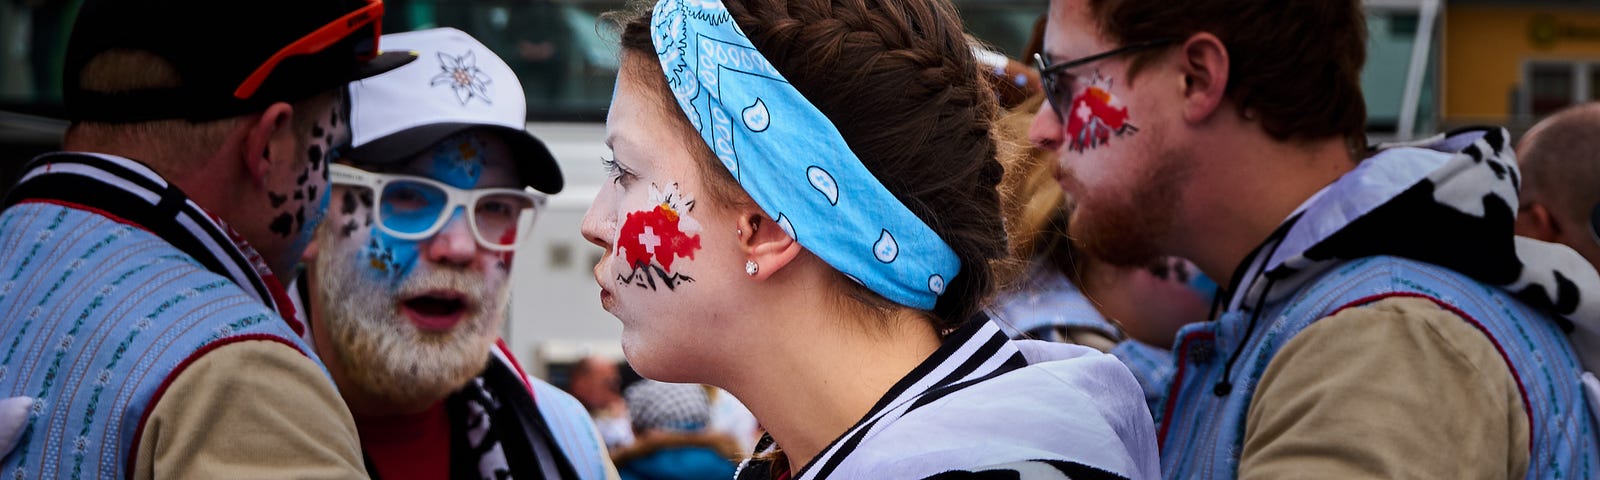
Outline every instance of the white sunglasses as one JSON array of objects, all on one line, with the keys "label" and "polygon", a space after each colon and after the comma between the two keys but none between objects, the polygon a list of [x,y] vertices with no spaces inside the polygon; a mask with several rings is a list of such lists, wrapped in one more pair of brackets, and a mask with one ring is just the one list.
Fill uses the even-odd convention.
[{"label": "white sunglasses", "polygon": [[402,240],[419,240],[432,237],[442,230],[459,207],[465,209],[471,230],[478,244],[487,249],[502,252],[515,250],[521,227],[521,216],[528,211],[535,220],[548,201],[548,197],[528,187],[520,189],[505,188],[461,189],[429,178],[409,175],[373,173],[345,164],[332,164],[329,170],[332,185],[365,188],[373,193],[376,206],[373,213],[376,224],[386,234]]}]

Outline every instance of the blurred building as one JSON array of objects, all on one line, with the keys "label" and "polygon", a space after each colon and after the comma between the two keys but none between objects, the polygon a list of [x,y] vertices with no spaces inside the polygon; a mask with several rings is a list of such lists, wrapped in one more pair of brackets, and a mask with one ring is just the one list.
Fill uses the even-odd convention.
[{"label": "blurred building", "polygon": [[1459,0],[1450,2],[1444,10],[1440,39],[1442,78],[1439,87],[1444,96],[1438,113],[1445,125],[1484,124],[1504,124],[1521,131],[1544,116],[1570,105],[1600,99],[1600,2],[1589,0],[1579,1]]}]

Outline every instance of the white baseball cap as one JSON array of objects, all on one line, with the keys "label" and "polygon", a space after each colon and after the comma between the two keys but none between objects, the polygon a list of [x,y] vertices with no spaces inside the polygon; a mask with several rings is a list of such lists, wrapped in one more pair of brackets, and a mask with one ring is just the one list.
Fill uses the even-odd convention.
[{"label": "white baseball cap", "polygon": [[352,148],[346,158],[358,165],[385,164],[408,159],[439,141],[466,130],[483,129],[499,133],[511,145],[521,183],[548,194],[558,193],[563,187],[563,178],[556,160],[545,145],[525,129],[526,109],[525,93],[511,68],[490,49],[466,33],[452,27],[382,35],[380,42],[385,51],[415,51],[418,59],[400,68],[350,84]]}]

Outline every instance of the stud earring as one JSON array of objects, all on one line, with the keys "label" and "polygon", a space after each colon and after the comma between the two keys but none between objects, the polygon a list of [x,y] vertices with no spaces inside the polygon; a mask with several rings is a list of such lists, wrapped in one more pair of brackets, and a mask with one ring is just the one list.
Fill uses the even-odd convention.
[{"label": "stud earring", "polygon": [[745,273],[749,276],[754,276],[758,273],[759,269],[758,265],[755,261],[751,260],[747,260],[745,267]]}]

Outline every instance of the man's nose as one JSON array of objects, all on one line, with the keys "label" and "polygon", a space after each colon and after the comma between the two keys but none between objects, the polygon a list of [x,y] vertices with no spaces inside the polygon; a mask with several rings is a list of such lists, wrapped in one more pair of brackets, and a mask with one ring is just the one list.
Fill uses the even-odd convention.
[{"label": "man's nose", "polygon": [[1058,115],[1050,102],[1045,101],[1035,114],[1028,133],[1028,137],[1032,145],[1037,148],[1049,151],[1058,151],[1063,144],[1063,126]]},{"label": "man's nose", "polygon": [[429,239],[425,252],[428,259],[436,263],[464,265],[470,264],[478,252],[478,244],[471,231],[465,208],[458,208],[451,215],[442,229]]}]

